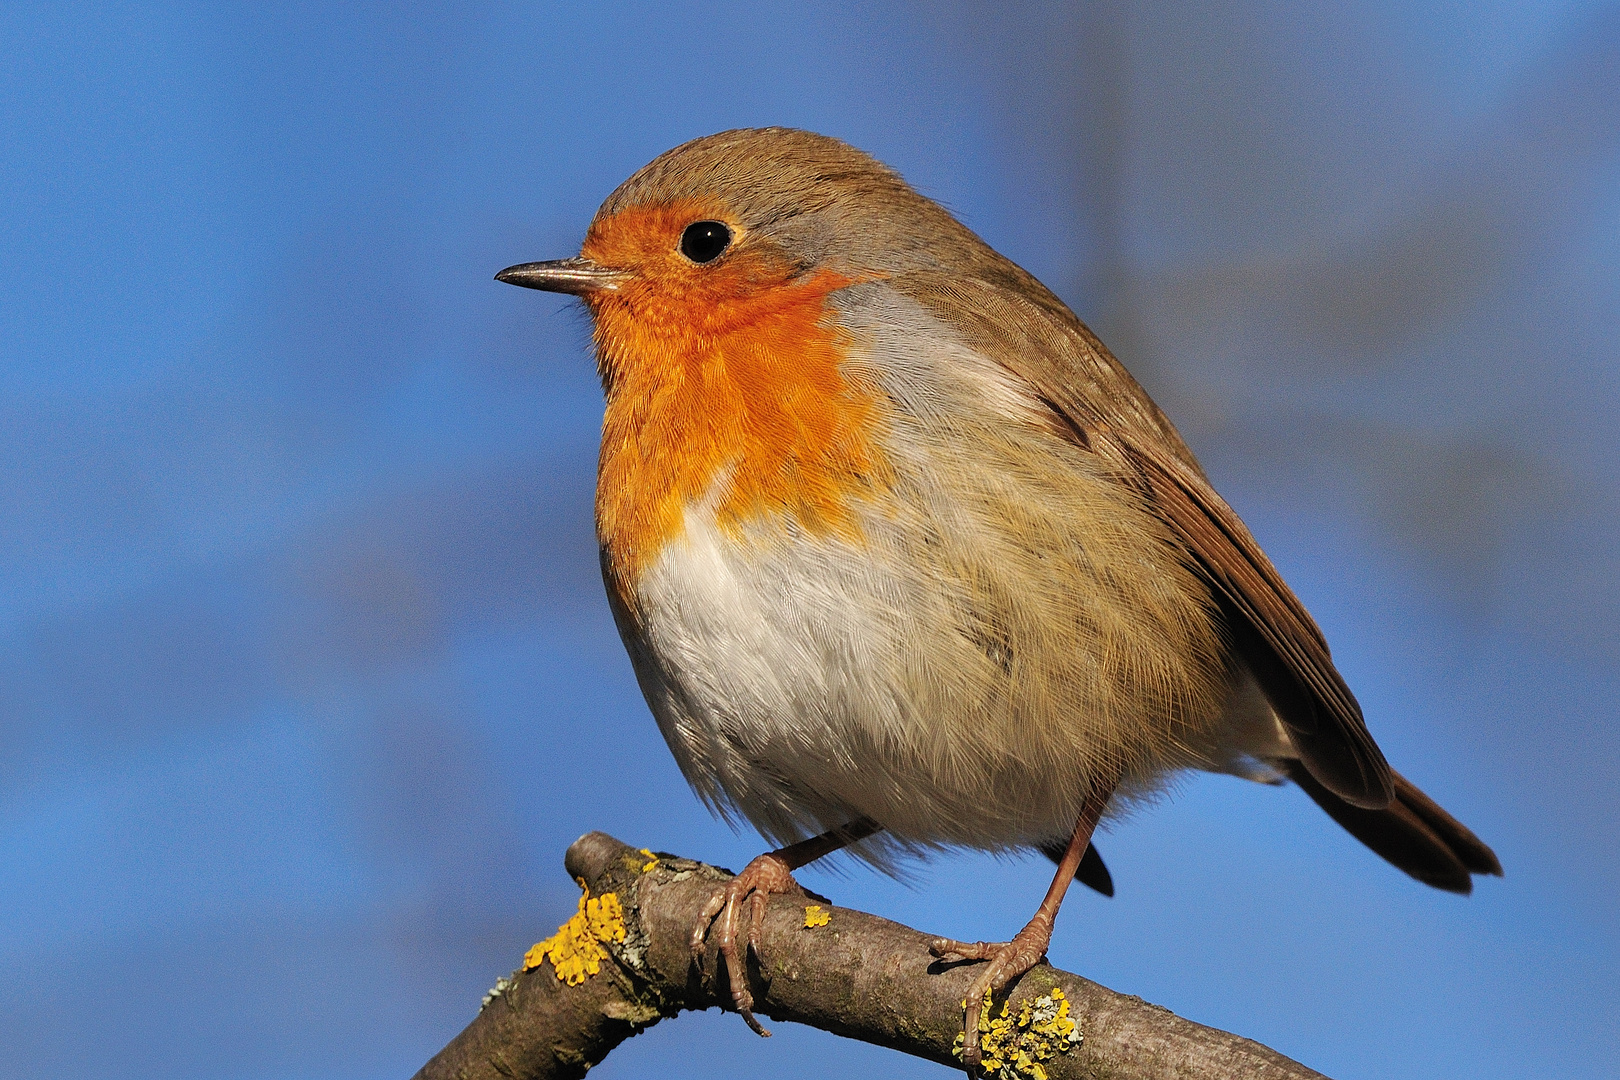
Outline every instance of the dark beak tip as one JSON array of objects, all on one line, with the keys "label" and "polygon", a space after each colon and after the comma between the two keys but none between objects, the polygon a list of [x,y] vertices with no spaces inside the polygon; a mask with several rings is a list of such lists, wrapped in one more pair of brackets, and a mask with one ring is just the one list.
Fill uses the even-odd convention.
[{"label": "dark beak tip", "polygon": [[582,296],[604,289],[612,289],[620,276],[618,272],[593,263],[586,259],[576,257],[571,259],[519,264],[505,268],[494,276],[497,281],[531,289]]},{"label": "dark beak tip", "polygon": [[504,283],[520,286],[528,286],[528,278],[533,276],[535,265],[526,263],[506,267],[494,275],[494,280]]}]

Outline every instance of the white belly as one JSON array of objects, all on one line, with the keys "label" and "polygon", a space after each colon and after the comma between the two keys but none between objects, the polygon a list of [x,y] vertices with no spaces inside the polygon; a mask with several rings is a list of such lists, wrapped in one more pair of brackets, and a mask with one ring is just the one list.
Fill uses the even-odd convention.
[{"label": "white belly", "polygon": [[1198,741],[1155,710],[1158,701],[1196,701],[1197,694],[1174,685],[1177,673],[1155,670],[1159,682],[1134,695],[1119,640],[1152,640],[1156,629],[1113,625],[1136,617],[1099,596],[1087,597],[1083,571],[1054,552],[1032,554],[996,527],[919,547],[920,524],[889,507],[866,518],[866,545],[765,527],[741,544],[700,507],[688,511],[685,533],[666,547],[635,589],[640,629],[626,635],[651,707],[686,776],[707,803],[729,816],[735,811],[776,842],[789,842],[865,815],[882,824],[890,838],[908,847],[954,845],[1001,849],[1067,837],[1079,813],[1090,776],[1125,766],[1125,792],[1141,791],[1169,768],[1201,763],[1175,753]]},{"label": "white belly", "polygon": [[[932,840],[929,809],[909,798],[885,773],[904,771],[895,737],[907,727],[908,693],[892,676],[904,631],[895,606],[906,585],[876,572],[836,541],[794,541],[792,547],[767,554],[739,547],[700,510],[688,513],[686,533],[666,548],[638,587],[639,610],[657,685],[647,687],[652,709],[685,774],[702,796],[722,812],[738,811],[766,834],[782,843],[865,814],[882,820],[891,833]],[[887,612],[876,598],[891,597]]]}]

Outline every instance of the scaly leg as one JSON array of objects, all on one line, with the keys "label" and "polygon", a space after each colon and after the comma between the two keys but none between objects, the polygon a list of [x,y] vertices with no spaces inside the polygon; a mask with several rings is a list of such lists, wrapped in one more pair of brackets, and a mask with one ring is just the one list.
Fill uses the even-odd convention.
[{"label": "scaly leg", "polygon": [[[746,953],[749,948],[759,957],[762,923],[769,894],[803,893],[791,871],[880,831],[882,826],[866,818],[859,818],[842,827],[755,858],[728,883],[717,890],[704,907],[689,939],[693,957],[700,966],[711,924],[720,916],[719,954],[722,958],[736,1009],[755,1033],[768,1037],[770,1032],[763,1028],[752,1013],[753,999],[747,980]],[[739,910],[746,901],[750,913],[746,949],[737,950],[736,937]]]},{"label": "scaly leg", "polygon": [[1080,817],[1047,893],[1032,919],[1009,943],[967,943],[945,938],[936,939],[931,946],[932,955],[948,961],[967,960],[988,960],[988,965],[972,986],[964,1003],[964,1038],[962,1061],[971,1076],[981,1062],[980,1027],[986,993],[993,994],[1040,962],[1049,944],[1057,912],[1086,850],[1111,791],[1098,794],[1094,789],[1083,805]]}]

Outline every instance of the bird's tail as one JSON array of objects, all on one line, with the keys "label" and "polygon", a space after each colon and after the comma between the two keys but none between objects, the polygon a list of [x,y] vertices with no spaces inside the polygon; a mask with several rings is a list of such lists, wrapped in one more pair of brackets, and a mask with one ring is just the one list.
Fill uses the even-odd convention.
[{"label": "bird's tail", "polygon": [[1471,874],[1502,875],[1502,868],[1492,849],[1403,776],[1393,772],[1395,798],[1385,809],[1363,809],[1347,803],[1320,784],[1298,760],[1279,762],[1289,775],[1329,816],[1380,856],[1418,880],[1440,889],[1465,894],[1472,891]]},{"label": "bird's tail", "polygon": [[[1114,897],[1114,886],[1111,875],[1093,843],[1086,849],[1075,875],[1076,880],[1107,897]],[[1057,839],[1040,845],[1038,849],[1054,863],[1060,863],[1066,851],[1068,840]]]}]

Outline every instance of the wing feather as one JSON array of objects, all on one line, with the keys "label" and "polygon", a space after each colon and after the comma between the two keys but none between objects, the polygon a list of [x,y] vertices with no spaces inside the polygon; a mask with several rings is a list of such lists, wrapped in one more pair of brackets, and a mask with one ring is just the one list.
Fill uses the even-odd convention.
[{"label": "wing feather", "polygon": [[1054,296],[1025,272],[999,258],[978,277],[954,278],[932,272],[911,272],[890,281],[962,333],[969,344],[1001,363],[1053,409],[1060,424],[1080,444],[1122,463],[1210,584],[1226,617],[1235,649],[1252,671],[1288,728],[1305,767],[1318,782],[1348,804],[1367,809],[1387,808],[1395,794],[1391,770],[1367,728],[1358,703],[1334,666],[1325,638],[1238,516],[1216,492],[1169,420],[1103,344]]}]

